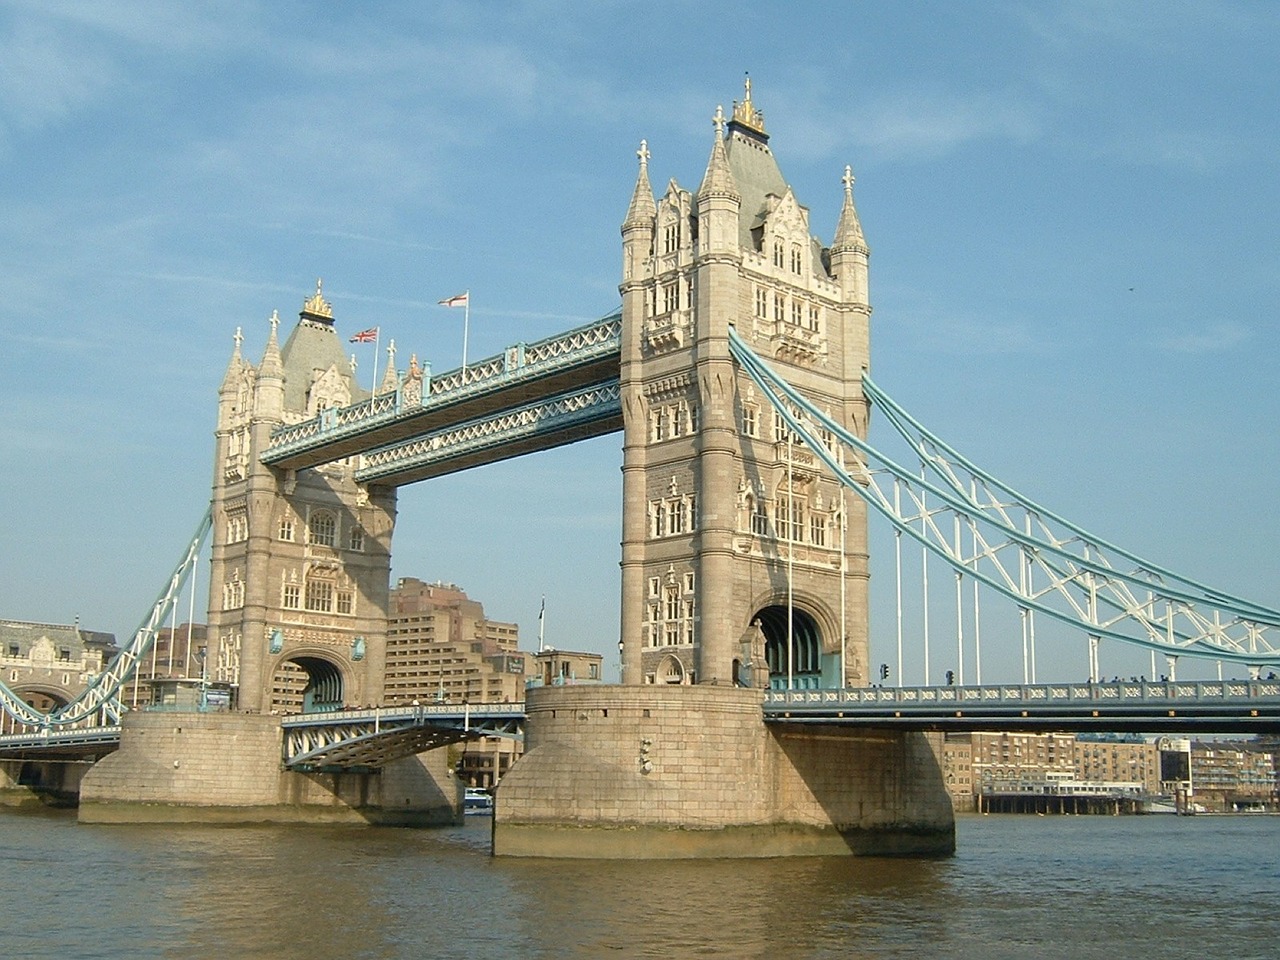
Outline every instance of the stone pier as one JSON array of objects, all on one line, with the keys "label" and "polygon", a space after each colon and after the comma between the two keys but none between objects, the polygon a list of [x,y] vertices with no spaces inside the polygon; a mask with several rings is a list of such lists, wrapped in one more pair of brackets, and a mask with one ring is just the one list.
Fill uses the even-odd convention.
[{"label": "stone pier", "polygon": [[939,764],[940,737],[866,729],[764,724],[759,690],[707,685],[542,688],[528,691],[525,753],[497,789],[493,842],[494,855],[581,858],[689,858],[818,855],[947,855],[954,851],[954,820]]},{"label": "stone pier", "polygon": [[278,717],[246,714],[132,712],[125,716],[120,749],[95,765],[80,785],[79,819],[83,822],[153,823],[190,822],[235,823],[270,822],[348,823],[414,826],[456,822],[461,816],[459,784],[448,769],[446,750],[438,750],[393,763],[373,773],[305,774],[286,771],[282,765],[282,736]]}]

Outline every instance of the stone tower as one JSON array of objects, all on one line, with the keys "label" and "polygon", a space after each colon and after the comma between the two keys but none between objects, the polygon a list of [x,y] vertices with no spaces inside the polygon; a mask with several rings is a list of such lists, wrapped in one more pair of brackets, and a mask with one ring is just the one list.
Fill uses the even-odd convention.
[{"label": "stone tower", "polygon": [[621,379],[624,416],[622,586],[623,683],[733,683],[750,686],[832,687],[867,682],[867,536],[865,506],[857,495],[846,494],[788,429],[729,356],[730,326],[784,377],[848,430],[865,437],[868,411],[860,383],[869,362],[868,250],[853,202],[851,174],[845,170],[843,207],[831,247],[811,235],[808,210],[794,195],[778,167],[748,80],[744,97],[727,121],[718,107],[710,158],[696,194],[671,181],[656,203],[648,174],[649,151],[642,142],[638,180],[623,225],[623,318]]},{"label": "stone tower", "polygon": [[[353,480],[354,458],[292,473],[264,466],[258,459],[276,425],[312,419],[326,409],[346,406],[369,396],[355,382],[353,361],[345,359],[330,307],[318,282],[315,295],[305,301],[298,322],[281,348],[278,339],[278,317],[273,314],[266,349],[257,367],[242,358],[240,332],[220,390],[212,502],[214,521],[210,578],[208,678],[238,685],[238,708],[250,712],[289,712],[373,703],[381,699],[392,535],[396,506],[395,489],[361,486]],[[390,363],[381,390],[396,388],[394,365]]]}]

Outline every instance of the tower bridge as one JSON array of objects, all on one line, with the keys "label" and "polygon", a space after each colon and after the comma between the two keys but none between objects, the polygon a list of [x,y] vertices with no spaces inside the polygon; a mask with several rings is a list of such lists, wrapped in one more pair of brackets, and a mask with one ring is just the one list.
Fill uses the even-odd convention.
[{"label": "tower bridge", "polygon": [[[116,693],[177,598],[207,527],[211,529],[208,678],[237,690],[236,713],[189,716],[124,713],[116,751],[85,776],[80,816],[93,819],[180,818],[209,805],[279,818],[298,811],[412,823],[453,814],[442,745],[485,729],[526,736],[526,755],[502,781],[495,824],[495,852],[512,855],[610,856],[948,852],[955,834],[932,732],[978,721],[1005,725],[1135,723],[1184,730],[1204,721],[1253,729],[1275,723],[1278,691],[1255,676],[1280,662],[1280,612],[1192,581],[1091,535],[982,471],[925,429],[870,378],[869,256],[846,167],[832,243],[820,241],[782,173],[749,87],[730,115],[717,108],[708,163],[696,192],[673,180],[656,196],[645,142],[622,226],[621,309],[599,321],[437,376],[414,358],[365,392],[344,357],[332,307],[318,284],[282,345],[274,314],[260,362],[245,360],[239,331],[219,392],[210,514],[148,620],[90,695],[45,718],[6,691],[5,711],[33,728],[113,728],[123,713]],[[398,701],[384,693],[387,600],[398,488],[409,483],[621,430],[621,685],[532,689],[525,704],[496,708],[469,706],[461,718]],[[898,572],[904,538],[956,576],[959,685],[893,689],[871,686],[868,521],[875,514],[893,528]],[[962,579],[985,591],[1018,613],[1024,684],[983,687],[977,627],[967,654],[960,606]],[[1086,686],[1036,683],[1036,618],[1075,630],[1089,655]],[[1102,643],[1139,647],[1167,657],[1169,684],[1132,690],[1100,683]],[[1202,656],[1249,667],[1254,682],[1188,691],[1175,680],[1177,657]],[[893,457],[867,442],[873,408],[907,451]],[[975,661],[977,685],[964,685],[965,658]],[[898,665],[901,678],[902,605],[899,573]]]}]

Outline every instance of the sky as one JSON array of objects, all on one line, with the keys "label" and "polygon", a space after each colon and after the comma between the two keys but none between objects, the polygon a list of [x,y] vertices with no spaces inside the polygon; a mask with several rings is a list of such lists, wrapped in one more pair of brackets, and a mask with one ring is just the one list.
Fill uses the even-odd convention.
[{"label": "sky", "polygon": [[[1280,6],[1233,0],[787,4],[553,0],[489,3],[0,0],[0,500],[0,618],[65,623],[131,636],[164,584],[210,498],[216,393],[240,326],[249,360],[260,359],[273,309],[290,323],[320,277],[343,336],[374,325],[440,373],[460,364],[463,314],[436,301],[469,289],[471,360],[599,318],[620,303],[620,226],[636,179],[636,148],[646,138],[657,192],[671,179],[695,191],[710,153],[716,104],[730,108],[748,71],[781,169],[824,243],[832,241],[847,163],[871,254],[872,372],[878,384],[931,429],[1012,486],[1103,537],[1184,574],[1265,604],[1280,604],[1276,349],[1280,275]],[[401,489],[392,574],[456,583],[536,646],[538,609],[545,595],[547,643],[617,657],[621,437],[611,436]],[[872,661],[893,661],[892,563],[873,534]],[[987,680],[1021,677],[1016,640],[987,631],[983,656]],[[1082,641],[1041,650],[1040,677],[1080,678],[1087,664]],[[1104,651],[1103,672],[1148,673],[1146,656]],[[904,679],[922,679],[915,641],[909,641]],[[372,348],[356,346],[362,378],[372,375]]]}]

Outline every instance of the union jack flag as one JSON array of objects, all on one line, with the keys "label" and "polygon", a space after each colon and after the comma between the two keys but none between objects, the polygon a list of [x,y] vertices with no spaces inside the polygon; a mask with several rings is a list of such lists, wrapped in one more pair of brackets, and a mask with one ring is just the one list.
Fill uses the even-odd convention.
[{"label": "union jack flag", "polygon": [[349,339],[349,343],[372,343],[378,340],[379,327],[374,327],[358,332]]},{"label": "union jack flag", "polygon": [[449,307],[467,306],[469,298],[469,291],[462,294],[438,301],[439,305],[443,305]]}]

